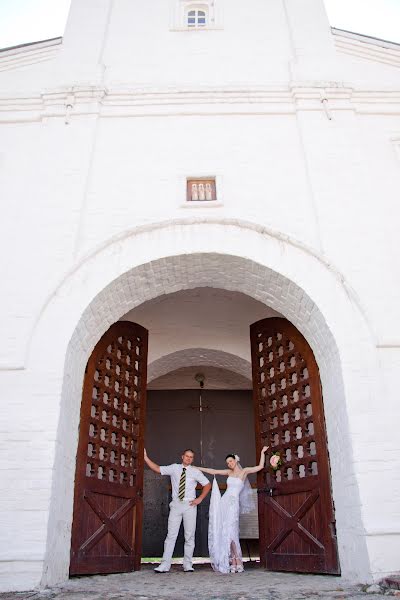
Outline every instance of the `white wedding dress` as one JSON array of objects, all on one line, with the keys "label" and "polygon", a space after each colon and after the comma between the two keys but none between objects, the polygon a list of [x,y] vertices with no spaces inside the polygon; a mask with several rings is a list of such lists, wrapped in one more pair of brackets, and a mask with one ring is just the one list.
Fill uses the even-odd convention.
[{"label": "white wedding dress", "polygon": [[254,508],[254,502],[247,494],[247,488],[251,489],[249,485],[246,486],[243,480],[237,477],[228,476],[227,481],[227,489],[222,498],[215,476],[213,482],[209,513],[209,551],[212,568],[216,571],[223,573],[229,573],[234,566],[241,571],[243,567],[242,553],[239,541],[239,514],[248,512]]}]

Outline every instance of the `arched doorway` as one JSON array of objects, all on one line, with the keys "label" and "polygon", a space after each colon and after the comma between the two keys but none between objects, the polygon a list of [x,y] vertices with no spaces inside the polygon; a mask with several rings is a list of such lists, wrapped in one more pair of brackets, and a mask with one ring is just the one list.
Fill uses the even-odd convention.
[{"label": "arched doorway", "polygon": [[[249,324],[262,317],[276,315],[274,311],[247,295],[215,287],[201,287],[167,294],[145,303],[131,311],[123,317],[144,324],[150,333],[150,344],[148,388],[148,417],[146,431],[146,447],[151,458],[158,463],[167,464],[179,461],[181,450],[187,446],[195,451],[195,464],[220,468],[228,451],[238,453],[246,465],[255,463],[254,418],[252,404]],[[146,563],[162,556],[170,498],[169,480],[145,470],[145,504],[143,546],[143,556]],[[197,561],[206,560],[208,553],[207,537],[209,497],[198,507],[195,556]],[[256,510],[241,531],[245,556],[258,557],[258,538],[257,515]],[[182,556],[183,536],[181,532],[176,545],[175,560]],[[199,373],[205,376],[200,408],[200,386],[196,377]],[[220,478],[219,483],[222,489],[226,484],[225,478]]]},{"label": "arched doorway", "polygon": [[[302,335],[284,318],[268,318],[253,324],[251,328],[255,439],[258,451],[265,444],[278,451],[283,464],[275,473],[267,466],[258,479],[261,561],[268,569],[301,572],[339,573],[334,528],[335,520],[331,497],[331,484],[322,399],[318,368],[312,352]],[[147,330],[129,321],[120,321],[110,328],[95,347],[86,368],[80,419],[80,436],[77,455],[70,574],[122,572],[140,568],[143,504],[143,449],[145,425],[146,389]],[[190,428],[181,415],[178,430],[174,433],[177,419],[176,392],[163,413],[163,428],[170,428],[161,449],[166,454],[166,441],[173,435],[175,443],[189,444],[179,433]],[[221,423],[217,423],[218,439],[228,444],[244,435],[244,419],[235,425],[226,408]],[[199,414],[201,425],[199,434],[201,462],[203,458],[203,415]],[[231,394],[228,404],[230,411],[234,401]]]},{"label": "arched doorway", "polygon": [[[52,297],[33,336],[29,354],[30,366],[41,368],[40,349],[52,340],[52,332],[63,322],[59,334],[59,345],[46,364],[47,371],[58,376],[50,381],[45,391],[59,400],[57,438],[48,526],[43,585],[63,581],[69,571],[74,474],[81,395],[84,367],[94,346],[111,324],[121,318],[127,311],[163,294],[198,287],[216,287],[245,294],[272,308],[290,320],[302,333],[312,348],[319,366],[324,395],[327,432],[329,441],[340,560],[343,575],[353,578],[369,578],[369,561],[359,500],[357,496],[360,483],[352,466],[353,441],[349,433],[349,419],[353,419],[362,395],[361,390],[369,390],[374,376],[374,354],[365,320],[336,271],[300,247],[263,232],[233,224],[229,227],[206,224],[174,224],[155,229],[154,234],[146,230],[106,246],[74,270]],[[358,370],[360,351],[363,355],[362,372]],[[151,261],[143,262],[143,247]],[[239,256],[238,241],[245,255]],[[347,331],[353,331],[350,344]],[[186,253],[189,238],[191,253]],[[205,225],[209,235],[204,235]],[[358,549],[349,553],[348,548]]]}]

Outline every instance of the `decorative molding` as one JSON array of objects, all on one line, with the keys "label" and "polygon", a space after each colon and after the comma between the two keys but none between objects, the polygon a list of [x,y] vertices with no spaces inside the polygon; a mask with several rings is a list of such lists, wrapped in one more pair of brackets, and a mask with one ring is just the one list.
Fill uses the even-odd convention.
[{"label": "decorative molding", "polygon": [[0,50],[0,72],[16,70],[20,68],[42,63],[54,59],[62,47],[62,37],[29,44],[25,44]]},{"label": "decorative molding", "polygon": [[376,347],[378,349],[393,349],[400,350],[400,342],[391,342],[393,343],[377,344]]},{"label": "decorative molding", "polygon": [[347,30],[331,27],[332,34],[335,36],[341,36],[352,40],[356,40],[373,45],[382,47],[387,48],[391,48],[400,51],[400,43],[398,43],[391,41],[359,33],[352,32]]},{"label": "decorative molding", "polygon": [[344,54],[370,62],[380,64],[384,64],[396,68],[400,68],[400,45],[379,39],[339,30],[333,28],[332,31],[335,45],[339,53]]},{"label": "decorative molding", "polygon": [[98,86],[58,88],[35,94],[4,94],[0,96],[0,122],[36,121],[49,118],[65,118],[66,106],[71,103],[74,107],[71,122],[75,116],[96,115],[103,117],[168,116],[172,115],[269,114],[294,114],[299,111],[325,111],[321,97],[329,103],[329,112],[344,110],[367,114],[400,114],[400,88],[370,90],[354,89],[348,86],[317,82],[302,83],[297,81],[291,86],[283,87],[230,87],[214,88],[210,87],[160,88],[133,88],[119,87],[107,88]]},{"label": "decorative molding", "polygon": [[4,56],[13,55],[22,53],[41,48],[45,48],[62,44],[63,40],[63,37],[59,36],[58,37],[32,42],[25,43],[13,46],[2,48],[0,48],[0,58]]}]

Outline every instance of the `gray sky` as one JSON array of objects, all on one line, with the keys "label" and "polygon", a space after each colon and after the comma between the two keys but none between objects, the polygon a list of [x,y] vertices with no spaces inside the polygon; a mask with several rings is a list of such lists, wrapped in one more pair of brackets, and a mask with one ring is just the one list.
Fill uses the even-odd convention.
[{"label": "gray sky", "polygon": [[[0,0],[0,48],[59,36],[63,35],[65,25],[71,0]],[[400,43],[400,0],[325,0],[326,9],[332,26]]]}]

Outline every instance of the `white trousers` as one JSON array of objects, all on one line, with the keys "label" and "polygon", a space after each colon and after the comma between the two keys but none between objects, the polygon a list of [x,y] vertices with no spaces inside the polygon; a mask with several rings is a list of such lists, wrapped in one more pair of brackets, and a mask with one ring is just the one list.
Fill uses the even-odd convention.
[{"label": "white trousers", "polygon": [[168,521],[168,533],[164,545],[164,552],[162,561],[162,565],[168,568],[171,566],[171,561],[177,537],[182,520],[183,520],[184,534],[185,539],[183,568],[187,569],[192,567],[192,562],[195,543],[195,537],[197,510],[197,506],[191,506],[188,501],[182,501],[175,499],[170,504],[170,511]]}]

